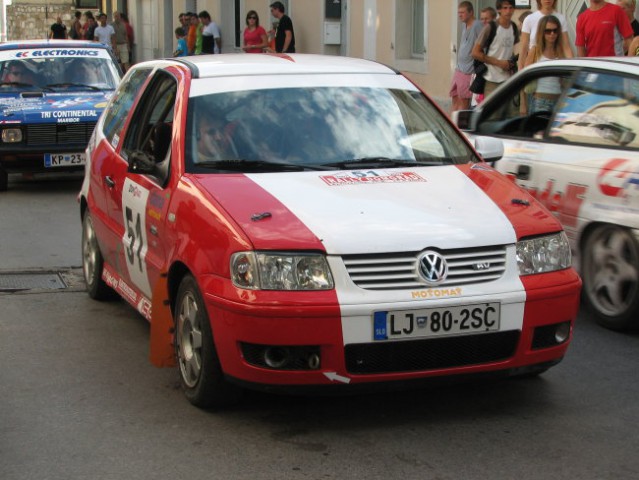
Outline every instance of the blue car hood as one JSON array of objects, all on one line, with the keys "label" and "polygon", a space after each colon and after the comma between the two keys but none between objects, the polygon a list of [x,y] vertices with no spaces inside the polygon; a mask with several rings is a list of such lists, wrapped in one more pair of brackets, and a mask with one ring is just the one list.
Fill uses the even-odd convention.
[{"label": "blue car hood", "polygon": [[31,124],[64,123],[96,122],[113,93],[112,91],[101,92],[93,91],[87,92],[79,91],[71,92],[25,92],[13,94],[0,94],[0,124]]}]

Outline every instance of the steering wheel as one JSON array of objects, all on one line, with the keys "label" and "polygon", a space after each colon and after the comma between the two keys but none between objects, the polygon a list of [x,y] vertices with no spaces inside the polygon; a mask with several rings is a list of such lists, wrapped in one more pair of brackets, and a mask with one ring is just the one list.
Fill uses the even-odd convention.
[{"label": "steering wheel", "polygon": [[537,111],[527,116],[520,125],[519,134],[524,137],[532,138],[536,132],[543,131],[546,129],[553,113],[549,111]]}]

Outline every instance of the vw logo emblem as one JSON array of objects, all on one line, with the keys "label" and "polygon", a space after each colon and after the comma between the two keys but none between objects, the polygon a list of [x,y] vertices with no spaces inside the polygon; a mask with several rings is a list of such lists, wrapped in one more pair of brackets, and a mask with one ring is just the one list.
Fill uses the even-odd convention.
[{"label": "vw logo emblem", "polygon": [[434,284],[438,284],[442,282],[446,279],[448,272],[448,267],[446,261],[442,255],[437,252],[431,250],[427,250],[418,258],[418,271],[421,276],[427,283]]}]

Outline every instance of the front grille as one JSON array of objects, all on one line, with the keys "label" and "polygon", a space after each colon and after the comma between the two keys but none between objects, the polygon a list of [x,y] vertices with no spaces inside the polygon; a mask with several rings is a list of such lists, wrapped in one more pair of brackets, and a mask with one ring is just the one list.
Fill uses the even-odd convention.
[{"label": "front grille", "polygon": [[87,144],[96,124],[95,122],[85,122],[85,123],[51,124],[35,124],[27,125],[26,130],[26,144],[29,146],[54,145],[85,145]]},{"label": "front grille", "polygon": [[[419,276],[417,262],[420,252],[365,255],[347,255],[342,258],[350,277],[355,284],[361,288],[371,290],[385,290],[422,288],[429,285]],[[448,275],[445,281],[437,286],[448,286],[487,282],[500,278],[506,267],[506,246],[494,246],[465,249],[454,249],[441,251],[448,265]]]},{"label": "front grille", "polygon": [[505,360],[514,355],[520,336],[520,331],[514,330],[465,336],[443,337],[430,339],[345,345],[346,368],[350,374],[370,374],[432,370],[474,365]]}]

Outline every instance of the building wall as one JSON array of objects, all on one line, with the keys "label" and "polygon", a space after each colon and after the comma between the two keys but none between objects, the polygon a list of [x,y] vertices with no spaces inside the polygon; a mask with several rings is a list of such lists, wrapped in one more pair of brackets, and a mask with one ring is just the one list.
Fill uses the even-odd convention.
[{"label": "building wall", "polygon": [[23,0],[25,1],[14,1],[13,4],[6,7],[7,34],[7,40],[24,39],[43,39],[48,38],[51,25],[55,22],[58,15],[62,18],[63,22],[69,27],[74,17],[75,8],[72,0],[44,3],[40,0],[36,1]]}]

